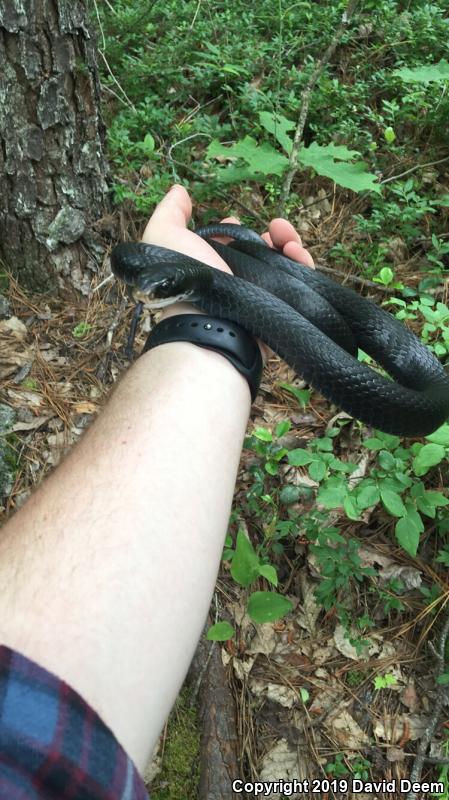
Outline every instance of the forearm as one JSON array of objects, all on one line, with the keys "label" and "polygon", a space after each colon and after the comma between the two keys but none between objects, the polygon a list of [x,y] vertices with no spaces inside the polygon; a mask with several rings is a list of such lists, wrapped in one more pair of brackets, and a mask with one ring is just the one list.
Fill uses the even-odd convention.
[{"label": "forearm", "polygon": [[220,355],[185,343],[161,346],[141,357],[118,386],[104,411],[64,462],[5,528],[0,543],[0,633],[2,642],[25,653],[72,684],[99,713],[142,768],[176,696],[204,624],[216,576],[229,516],[238,463],[250,406],[250,395],[245,379]]}]

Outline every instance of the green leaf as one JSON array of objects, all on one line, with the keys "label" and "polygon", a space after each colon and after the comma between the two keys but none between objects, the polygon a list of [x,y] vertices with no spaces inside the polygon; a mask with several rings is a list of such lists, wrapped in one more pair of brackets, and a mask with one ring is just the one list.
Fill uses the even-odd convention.
[{"label": "green leaf", "polygon": [[360,509],[365,509],[375,505],[379,502],[380,498],[380,493],[377,485],[369,485],[363,486],[356,492],[356,500],[357,504]]},{"label": "green leaf", "polygon": [[288,452],[288,461],[291,465],[296,466],[303,466],[311,463],[316,457],[305,449],[301,448],[297,448],[292,450]]},{"label": "green leaf", "polygon": [[310,465],[308,469],[309,474],[312,480],[319,482],[325,477],[326,473],[326,465],[323,461],[319,460],[314,460]]},{"label": "green leaf", "polygon": [[378,462],[382,469],[388,471],[394,468],[395,464],[395,460],[393,455],[387,450],[383,450],[379,452]]},{"label": "green leaf", "polygon": [[400,517],[406,515],[406,509],[400,495],[393,491],[382,486],[380,486],[380,496],[387,511],[394,516]]},{"label": "green leaf", "polygon": [[209,628],[206,635],[206,638],[211,641],[227,641],[233,637],[235,633],[234,629],[229,623],[225,621],[221,621],[216,623]]},{"label": "green leaf", "polygon": [[433,81],[440,82],[449,80],[449,64],[445,59],[441,59],[439,63],[432,65],[424,65],[411,68],[403,68],[394,70],[392,74],[400,78],[407,83],[428,83]]},{"label": "green leaf", "polygon": [[252,435],[258,439],[265,442],[272,442],[272,433],[267,429],[261,427],[257,427],[253,432]]},{"label": "green leaf", "polygon": [[266,564],[259,567],[259,571],[260,575],[264,577],[271,583],[275,586],[279,585],[278,584],[278,579],[276,569],[271,565]]},{"label": "green leaf", "polygon": [[148,133],[140,144],[140,149],[143,153],[143,154],[148,156],[152,154],[155,149],[155,141],[152,135]]},{"label": "green leaf", "polygon": [[306,407],[310,400],[311,391],[308,389],[299,389],[291,384],[285,383],[280,383],[280,387],[284,389],[290,393],[295,397],[302,408]]},{"label": "green leaf", "polygon": [[448,550],[442,549],[443,550],[439,550],[438,555],[436,559],[435,558],[436,562],[444,564],[447,567],[449,567],[449,554]]},{"label": "green leaf", "polygon": [[436,514],[436,509],[434,505],[424,496],[420,496],[416,498],[416,505],[420,512],[433,519],[435,518]]},{"label": "green leaf", "polygon": [[396,676],[388,674],[383,675],[375,676],[374,683],[374,688],[377,690],[390,687],[397,684],[397,680]]},{"label": "green leaf", "polygon": [[443,673],[443,674],[437,677],[437,683],[441,685],[448,685],[449,683],[449,673]]},{"label": "green leaf", "polygon": [[379,439],[375,437],[371,437],[363,441],[363,444],[367,449],[375,451],[381,450],[384,446],[384,443]]},{"label": "green leaf", "polygon": [[419,532],[407,516],[398,520],[395,527],[395,533],[400,545],[412,556],[416,557],[420,537]]},{"label": "green leaf", "polygon": [[365,162],[347,163],[348,159],[360,154],[356,151],[349,151],[346,147],[330,144],[322,146],[313,141],[309,147],[301,147],[299,151],[299,161],[303,166],[310,167],[318,174],[328,177],[336,183],[357,192],[372,191],[380,194],[382,190],[377,177],[374,173],[368,173]]},{"label": "green leaf", "polygon": [[300,687],[300,693],[301,699],[304,704],[307,703],[310,698],[310,694],[309,694],[308,690],[303,687]]},{"label": "green leaf", "polygon": [[387,143],[390,144],[394,142],[396,138],[396,134],[391,126],[388,127],[384,129],[384,137]]},{"label": "green leaf", "polygon": [[298,486],[288,484],[282,488],[279,497],[280,503],[285,505],[289,505],[297,501],[300,495],[300,490]]},{"label": "green leaf", "polygon": [[342,507],[345,498],[348,492],[347,484],[343,484],[338,487],[321,487],[317,496],[317,502],[329,509],[340,507]]},{"label": "green leaf", "polygon": [[449,499],[442,494],[441,492],[428,490],[425,494],[425,497],[435,506],[437,507],[449,505]]},{"label": "green leaf", "polygon": [[[207,158],[225,157],[241,159],[247,163],[246,171],[249,177],[256,179],[271,174],[282,175],[289,163],[289,159],[280,153],[267,143],[259,144],[251,136],[245,136],[244,139],[230,146],[224,146],[217,140],[213,140],[209,145],[207,149]],[[218,169],[217,178],[226,181],[226,174],[233,168],[227,167]],[[238,176],[234,175],[233,179]]]},{"label": "green leaf", "polygon": [[423,445],[419,452],[413,460],[412,467],[415,475],[420,476],[425,475],[430,468],[440,463],[445,456],[445,449],[442,445],[430,443],[430,444]]},{"label": "green leaf", "polygon": [[449,446],[449,424],[446,423],[441,426],[433,433],[425,437],[429,441],[437,444]]},{"label": "green leaf", "polygon": [[281,115],[264,111],[259,113],[259,120],[261,124],[269,133],[273,134],[278,142],[288,155],[290,155],[293,143],[293,140],[288,136],[287,131],[294,130],[296,126],[295,123]]},{"label": "green leaf", "polygon": [[381,269],[379,273],[379,277],[383,285],[389,285],[392,281],[394,277],[394,272],[389,267],[385,267]]},{"label": "green leaf", "polygon": [[277,593],[259,591],[254,593],[249,597],[248,608],[248,613],[252,620],[257,623],[263,623],[276,621],[291,611],[293,604],[288,599]]},{"label": "green leaf", "polygon": [[248,586],[259,577],[259,559],[250,541],[242,531],[238,531],[236,547],[231,566],[231,574],[235,581],[244,587]]},{"label": "green leaf", "polygon": [[357,507],[353,497],[349,495],[347,495],[344,501],[344,508],[347,518],[357,521],[360,517],[360,513]]},{"label": "green leaf", "polygon": [[276,437],[281,437],[287,433],[290,430],[291,426],[291,422],[288,420],[284,420],[276,425],[275,432]]}]

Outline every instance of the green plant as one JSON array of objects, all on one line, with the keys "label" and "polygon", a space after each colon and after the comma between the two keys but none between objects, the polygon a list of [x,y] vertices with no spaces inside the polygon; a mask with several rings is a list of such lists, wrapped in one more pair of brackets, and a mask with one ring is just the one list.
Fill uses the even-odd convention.
[{"label": "green plant", "polygon": [[72,331],[72,335],[76,338],[83,338],[89,333],[91,329],[91,324],[84,322],[80,322],[74,327]]},{"label": "green plant", "polygon": [[397,684],[397,680],[396,676],[389,674],[379,675],[375,677],[374,682],[374,689],[377,690],[388,688]]},{"label": "green plant", "polygon": [[332,775],[336,777],[341,777],[349,774],[349,770],[345,764],[344,761],[345,756],[341,753],[335,754],[334,761],[328,762],[325,766],[325,771],[327,775]]}]

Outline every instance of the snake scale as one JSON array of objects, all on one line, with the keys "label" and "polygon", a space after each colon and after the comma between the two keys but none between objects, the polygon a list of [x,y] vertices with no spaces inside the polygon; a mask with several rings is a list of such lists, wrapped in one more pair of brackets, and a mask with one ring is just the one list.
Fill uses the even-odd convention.
[{"label": "snake scale", "polygon": [[[161,307],[177,300],[187,300],[208,314],[238,323],[265,343],[291,366],[299,376],[334,404],[352,416],[382,431],[403,436],[422,436],[431,433],[449,417],[449,379],[441,363],[419,339],[401,323],[374,303],[332,280],[323,274],[291,260],[268,246],[258,234],[241,226],[226,223],[206,226],[195,231],[213,247],[231,268],[233,275],[217,270],[179,252],[149,244],[120,244],[112,251],[111,260],[113,274],[130,287],[136,299],[152,307]],[[370,355],[388,376],[357,360],[358,348]],[[233,237],[230,245],[222,245],[209,238],[216,235]]]}]

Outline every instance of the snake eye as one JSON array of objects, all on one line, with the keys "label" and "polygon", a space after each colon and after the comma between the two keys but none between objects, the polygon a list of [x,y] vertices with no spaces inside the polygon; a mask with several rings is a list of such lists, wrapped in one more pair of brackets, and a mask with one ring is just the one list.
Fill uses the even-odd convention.
[{"label": "snake eye", "polygon": [[159,283],[159,290],[168,295],[171,291],[173,286],[173,280],[171,279],[165,279]]}]

